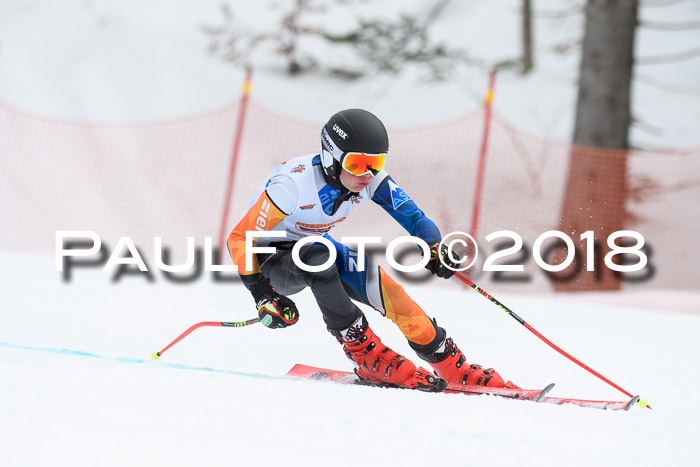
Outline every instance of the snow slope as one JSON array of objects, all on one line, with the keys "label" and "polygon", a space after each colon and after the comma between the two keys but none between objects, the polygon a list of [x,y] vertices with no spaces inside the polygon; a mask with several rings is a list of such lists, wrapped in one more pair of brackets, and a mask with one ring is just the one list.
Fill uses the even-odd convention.
[{"label": "snow slope", "polygon": [[[694,389],[699,385],[697,336],[700,314],[607,305],[564,296],[532,298],[494,294],[540,332],[624,388],[648,398],[654,409],[618,412],[544,405],[484,397],[431,394],[277,379],[297,362],[338,369],[351,369],[339,346],[324,328],[319,312],[308,290],[294,297],[302,312],[299,324],[283,331],[262,328],[200,328],[168,351],[158,363],[148,358],[196,321],[245,320],[255,313],[245,288],[202,281],[188,286],[167,285],[156,272],[154,285],[137,276],[112,285],[106,272],[77,269],[71,283],[62,283],[51,258],[3,254],[0,280],[4,285],[0,300],[0,465],[279,465],[396,465],[428,462],[440,465],[659,465],[693,463],[700,452],[696,442],[700,425]],[[474,292],[455,285],[453,289],[406,286],[410,294],[453,335],[471,361],[487,364],[524,387],[541,387],[550,382],[558,383],[552,395],[621,400],[626,397],[554,352],[507,315]],[[374,329],[389,345],[416,360],[397,329],[373,310],[365,310]],[[687,295],[688,300],[700,305],[700,295]]]}]

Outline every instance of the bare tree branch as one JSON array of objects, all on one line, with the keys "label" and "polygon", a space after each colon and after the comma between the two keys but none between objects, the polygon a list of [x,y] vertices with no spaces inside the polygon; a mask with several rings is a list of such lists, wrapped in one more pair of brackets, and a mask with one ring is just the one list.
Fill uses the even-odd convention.
[{"label": "bare tree branch", "polygon": [[640,65],[651,65],[669,63],[686,60],[700,56],[700,46],[686,51],[674,54],[636,58],[635,60],[635,64]]},{"label": "bare tree branch", "polygon": [[[203,26],[201,30],[209,37],[209,52],[237,65],[249,63],[253,57],[272,54],[281,58],[288,74],[294,74],[315,71],[346,79],[357,79],[369,73],[397,73],[410,65],[428,71],[427,80],[442,80],[457,68],[465,66],[483,66],[482,61],[470,57],[464,50],[450,47],[431,38],[430,26],[453,0],[433,0],[427,11],[421,14],[403,14],[394,19],[375,18],[364,20],[357,18],[347,18],[354,29],[339,34],[327,31],[322,20],[317,27],[319,16],[334,5],[360,3],[369,0],[294,0],[283,10],[277,26],[264,32],[247,31],[243,22],[234,20],[238,17],[226,4],[221,6],[222,15],[220,24]],[[335,65],[333,61],[325,60],[307,43],[319,39],[326,41],[328,45],[343,47],[342,51],[357,55],[357,61],[346,61],[341,65]]]},{"label": "bare tree branch", "polygon": [[431,8],[426,17],[424,25],[426,28],[437,19],[442,12],[453,0],[438,0]]},{"label": "bare tree branch", "polygon": [[663,134],[662,128],[641,120],[635,117],[633,117],[631,121],[632,126],[633,126],[644,132],[648,134],[653,134],[651,135],[659,136]]},{"label": "bare tree branch", "polygon": [[680,85],[663,81],[642,73],[636,73],[634,79],[639,82],[669,92],[681,94],[696,97],[700,97],[700,88],[696,87]]},{"label": "bare tree branch", "polygon": [[651,7],[649,8],[660,7],[667,7],[676,5],[684,2],[687,0],[648,0],[646,1],[641,1],[640,6],[644,8]]},{"label": "bare tree branch", "polygon": [[682,31],[696,29],[700,29],[700,21],[686,22],[671,22],[649,21],[640,21],[638,26],[650,29],[666,31]]}]

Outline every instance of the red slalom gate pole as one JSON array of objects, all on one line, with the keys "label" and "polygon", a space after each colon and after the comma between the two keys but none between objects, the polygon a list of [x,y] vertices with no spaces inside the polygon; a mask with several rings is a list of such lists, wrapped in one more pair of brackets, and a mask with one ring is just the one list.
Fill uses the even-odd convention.
[{"label": "red slalom gate pole", "polygon": [[244,125],[248,103],[251,85],[251,78],[252,72],[251,68],[247,68],[245,76],[241,98],[239,106],[237,125],[232,153],[232,157],[230,165],[226,191],[218,241],[219,250],[217,259],[219,264],[221,264],[224,250],[226,234],[226,223],[229,215],[235,175]]},{"label": "red slalom gate pole", "polygon": [[[635,396],[585,364],[569,354],[546,338],[509,308],[496,299],[483,289],[479,287],[469,279],[460,273],[454,275],[463,282],[502,309],[549,346],[576,364],[631,398]],[[644,400],[645,407],[651,409],[651,407]]]},{"label": "red slalom gate pole", "polygon": [[490,130],[490,126],[496,74],[496,70],[491,70],[489,77],[489,81],[488,88],[484,102],[484,127],[477,171],[471,222],[470,235],[476,240],[480,215],[481,202],[488,144]]},{"label": "red slalom gate pole", "polygon": [[237,327],[243,327],[255,324],[259,322],[259,318],[252,319],[240,322],[200,322],[190,327],[160,351],[154,352],[151,354],[151,358],[155,360],[160,359],[161,355],[170,348],[192,332],[197,329],[204,326]]}]

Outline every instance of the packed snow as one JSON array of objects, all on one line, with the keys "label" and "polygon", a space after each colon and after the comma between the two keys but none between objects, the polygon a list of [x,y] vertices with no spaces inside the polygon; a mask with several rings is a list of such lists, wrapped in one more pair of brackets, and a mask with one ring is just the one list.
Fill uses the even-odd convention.
[{"label": "packed snow", "polygon": [[[402,465],[428,462],[440,465],[641,465],[692,464],[700,453],[697,442],[700,414],[695,404],[695,389],[700,383],[697,337],[700,313],[659,307],[608,305],[605,298],[580,300],[573,296],[535,297],[501,296],[496,289],[489,291],[549,339],[625,389],[648,399],[652,410],[634,406],[628,413],[472,396],[434,394],[280,379],[295,363],[345,370],[353,368],[336,341],[326,330],[309,290],[293,296],[301,311],[300,323],[288,329],[270,330],[259,325],[243,328],[202,327],[169,349],[157,363],[149,358],[191,325],[203,321],[240,321],[256,316],[251,297],[241,285],[216,284],[204,279],[188,286],[168,284],[156,272],[154,285],[135,275],[112,285],[109,274],[100,270],[76,270],[71,283],[63,283],[50,257],[2,254],[1,282],[7,285],[0,296],[0,464],[4,466],[59,465]],[[551,395],[622,401],[627,397],[559,355],[496,306],[457,282],[436,294],[434,288],[408,285],[405,289],[449,331],[471,361],[494,367],[505,377],[528,389],[557,383]],[[388,345],[419,363],[396,327],[375,311],[364,307],[372,327]],[[686,296],[700,305],[700,294]]]}]

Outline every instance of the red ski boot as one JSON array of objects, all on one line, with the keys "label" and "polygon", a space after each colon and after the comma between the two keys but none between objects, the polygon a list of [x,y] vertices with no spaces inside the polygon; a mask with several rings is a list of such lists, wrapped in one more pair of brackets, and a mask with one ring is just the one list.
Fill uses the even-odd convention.
[{"label": "red ski boot", "polygon": [[389,385],[432,392],[442,391],[448,384],[439,377],[435,377],[432,373],[422,367],[416,368],[415,364],[383,344],[369,327],[363,314],[352,326],[343,331],[330,331],[343,346],[346,356],[354,362],[356,366],[355,372],[360,379],[373,383]]},{"label": "red ski boot", "polygon": [[520,389],[519,387],[510,381],[504,382],[503,378],[492,368],[485,369],[476,364],[467,365],[465,356],[459,349],[450,337],[446,337],[446,339],[442,346],[433,354],[429,356],[423,356],[434,369],[438,375],[449,383],[453,383],[465,385],[480,386],[499,388]]}]

